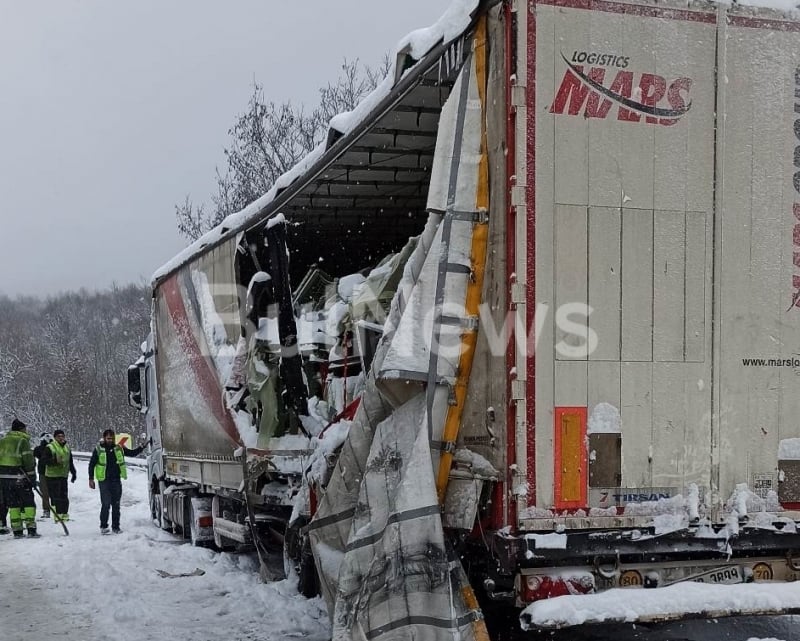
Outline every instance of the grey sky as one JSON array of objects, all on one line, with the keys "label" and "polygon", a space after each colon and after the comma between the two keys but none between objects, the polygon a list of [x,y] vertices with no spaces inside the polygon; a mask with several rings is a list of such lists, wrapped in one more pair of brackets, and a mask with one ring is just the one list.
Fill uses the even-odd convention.
[{"label": "grey sky", "polygon": [[207,201],[214,189],[214,167],[224,165],[223,151],[234,116],[245,108],[254,78],[265,86],[266,98],[279,102],[289,99],[315,107],[318,88],[337,79],[344,58],[374,65],[408,32],[434,23],[449,4],[449,0],[405,0],[401,2],[353,0],[286,2],[263,0],[199,1],[113,0],[57,0],[30,2],[0,1],[0,294],[45,295],[82,287],[97,289],[147,278],[185,244],[175,230],[174,205],[190,194],[195,202]]}]

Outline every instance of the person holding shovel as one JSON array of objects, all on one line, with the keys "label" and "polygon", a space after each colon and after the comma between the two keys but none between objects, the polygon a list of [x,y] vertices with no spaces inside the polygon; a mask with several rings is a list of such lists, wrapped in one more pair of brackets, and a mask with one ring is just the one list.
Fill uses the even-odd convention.
[{"label": "person holding shovel", "polygon": [[35,461],[31,446],[26,424],[15,418],[11,425],[11,431],[0,440],[0,482],[4,499],[8,507],[10,524],[15,539],[24,537],[23,523],[27,531],[29,537],[38,537],[36,526],[36,511],[33,494],[35,483]]},{"label": "person holding shovel", "polygon": [[48,444],[43,456],[45,463],[45,475],[52,509],[56,512],[56,519],[63,522],[69,520],[68,512],[69,506],[67,477],[71,474],[71,482],[75,482],[77,476],[70,447],[66,444],[66,436],[64,430],[58,429],[53,432],[54,440]]}]

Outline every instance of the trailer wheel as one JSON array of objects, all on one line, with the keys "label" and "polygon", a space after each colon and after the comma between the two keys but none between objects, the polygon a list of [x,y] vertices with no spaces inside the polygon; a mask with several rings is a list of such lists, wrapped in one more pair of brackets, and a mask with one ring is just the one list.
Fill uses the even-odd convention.
[{"label": "trailer wheel", "polygon": [[[214,545],[218,551],[222,552],[227,551],[235,551],[237,544],[237,542],[227,538],[218,533],[216,529],[213,530]],[[222,515],[222,508],[220,498],[218,495],[214,495],[212,499],[211,508],[212,514],[214,518]]]},{"label": "trailer wheel", "polygon": [[164,515],[162,496],[164,488],[163,484],[154,477],[151,482],[149,494],[151,515],[151,518],[154,524],[161,529],[171,531],[171,524]]},{"label": "trailer wheel", "polygon": [[284,537],[284,567],[287,578],[296,575],[298,582],[298,592],[307,598],[312,598],[320,594],[320,587],[313,555],[311,549],[310,540],[303,528],[307,523],[306,519],[301,518],[287,526]]}]

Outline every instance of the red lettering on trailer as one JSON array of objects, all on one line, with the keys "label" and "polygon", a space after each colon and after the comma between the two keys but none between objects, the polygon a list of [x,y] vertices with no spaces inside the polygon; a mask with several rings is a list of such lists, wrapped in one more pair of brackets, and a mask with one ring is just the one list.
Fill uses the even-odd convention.
[{"label": "red lettering on trailer", "polygon": [[[578,115],[585,104],[584,117],[591,118],[606,118],[613,102],[605,98],[601,104],[599,93],[590,90],[589,86],[582,82],[578,76],[568,70],[557,93],[551,109],[551,113],[563,113],[568,101],[568,115]],[[605,75],[605,68],[591,68],[588,76],[597,82],[602,83]]]},{"label": "red lettering on trailer", "polygon": [[[642,104],[654,107],[661,101],[667,91],[666,82],[664,78],[655,74],[643,73],[639,85],[641,92],[641,100]],[[651,116],[647,116],[645,121],[649,124],[658,124],[658,119]]]},{"label": "red lettering on trailer", "polygon": [[606,119],[614,102],[618,106],[616,120],[627,122],[639,122],[645,116],[645,123],[667,126],[674,125],[691,108],[691,101],[687,99],[693,82],[690,78],[678,77],[669,82],[662,76],[650,73],[636,75],[633,71],[618,70],[609,87],[605,85],[605,67],[591,67],[587,73],[582,65],[572,64],[561,54],[568,67],[565,72],[550,109],[550,113]]}]

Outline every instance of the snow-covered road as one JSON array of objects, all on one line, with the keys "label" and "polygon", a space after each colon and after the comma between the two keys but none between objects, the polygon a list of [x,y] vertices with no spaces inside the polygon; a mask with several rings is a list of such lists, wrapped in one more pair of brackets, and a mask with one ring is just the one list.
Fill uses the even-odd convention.
[{"label": "snow-covered road", "polygon": [[[42,641],[68,638],[77,641],[235,641],[298,638],[323,641],[329,637],[327,615],[322,600],[304,600],[287,580],[269,585],[259,582],[256,562],[248,555],[221,554],[184,543],[153,526],[148,515],[146,474],[132,469],[123,489],[121,535],[99,534],[99,493],[88,488],[85,463],[79,462],[77,483],[70,485],[71,517],[69,538],[52,520],[39,521],[40,539],[15,540],[10,536],[0,536],[0,638],[4,641]],[[197,569],[206,571],[202,576],[163,579],[155,570],[178,574]],[[42,509],[37,496],[37,513]]]},{"label": "snow-covered road", "polygon": [[[78,462],[79,480],[70,487],[71,505],[70,537],[65,537],[59,525],[49,520],[37,522],[43,538],[15,540],[10,536],[0,536],[0,641],[273,641],[295,638],[323,641],[329,638],[327,615],[322,600],[304,600],[288,581],[269,584],[259,583],[256,560],[250,555],[222,554],[187,544],[150,524],[145,473],[132,468],[123,489],[122,534],[102,536],[99,532],[99,494],[87,487],[86,462]],[[800,641],[799,617],[778,617],[737,622],[729,620],[695,621],[657,626],[613,626],[571,629],[539,636],[518,632],[516,617],[501,626],[509,632],[500,639],[590,639],[594,640],[687,639],[710,641],[778,638],[784,641]],[[205,575],[162,579],[155,570],[176,574],[191,572],[199,567]]]}]

